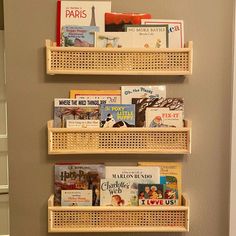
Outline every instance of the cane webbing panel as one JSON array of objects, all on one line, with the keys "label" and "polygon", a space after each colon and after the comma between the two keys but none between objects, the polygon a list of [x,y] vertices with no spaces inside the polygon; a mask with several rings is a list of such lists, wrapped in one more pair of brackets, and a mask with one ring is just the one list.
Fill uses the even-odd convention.
[{"label": "cane webbing panel", "polygon": [[141,210],[134,211],[126,210],[121,210],[117,211],[113,210],[107,210],[99,211],[101,210],[82,211],[84,210],[72,211],[68,210],[66,211],[52,210],[50,214],[51,216],[51,228],[56,231],[58,229],[62,229],[68,232],[71,230],[79,232],[82,229],[88,229],[91,231],[95,231],[101,229],[112,229],[116,228],[117,231],[121,230],[125,227],[127,231],[131,231],[138,228],[140,231],[144,231],[150,227],[155,228],[157,232],[159,227],[179,227],[186,228],[188,219],[187,218],[186,210],[158,210],[157,206],[155,211]]},{"label": "cane webbing panel", "polygon": [[102,49],[68,48],[53,47],[47,46],[47,70],[49,74],[55,74],[59,73],[63,74],[70,73],[75,74],[84,73],[82,74],[98,73],[107,74],[105,73],[116,74],[136,74],[139,72],[146,74],[150,73],[153,74],[171,74],[191,74],[192,68],[192,53],[191,49],[188,50],[184,49],[172,50],[168,49],[164,50],[151,49],[147,50],[143,50],[127,49],[127,51],[119,49]]}]

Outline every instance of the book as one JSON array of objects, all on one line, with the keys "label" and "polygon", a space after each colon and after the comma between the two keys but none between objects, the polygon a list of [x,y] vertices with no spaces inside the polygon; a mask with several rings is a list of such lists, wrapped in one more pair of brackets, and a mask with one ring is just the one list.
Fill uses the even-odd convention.
[{"label": "book", "polygon": [[101,180],[100,197],[100,205],[103,206],[129,206],[133,205],[133,201],[137,200],[135,195],[133,195],[133,194],[130,181],[125,180],[103,179]]},{"label": "book", "polygon": [[72,47],[70,46],[79,47],[94,47],[95,43],[95,39],[94,32],[98,32],[99,30],[100,29],[96,26],[71,26],[65,25],[67,26],[63,26],[61,30],[61,42],[62,40],[61,46],[66,47]]},{"label": "book", "polygon": [[183,111],[184,113],[184,102],[183,98],[153,98],[155,99],[147,98],[133,98],[132,101],[133,104],[135,104],[135,116],[136,118],[135,123],[137,127],[144,127],[145,125],[145,116],[146,110],[148,107],[161,108],[167,108],[171,111]]},{"label": "book", "polygon": [[162,184],[139,184],[138,187],[138,192],[139,204],[140,206],[147,205],[151,206],[158,205],[163,205],[164,191],[163,187],[165,186]]},{"label": "book", "polygon": [[183,20],[159,19],[142,19],[141,22],[141,24],[146,25],[163,25],[168,24],[169,43],[169,48],[183,48],[184,46],[184,24]]},{"label": "book", "polygon": [[136,39],[135,44],[139,45],[143,45],[143,47],[148,48],[168,48],[169,46],[168,26],[166,23],[166,25],[162,24],[164,25],[125,25],[125,31],[128,32],[135,34]]},{"label": "book", "polygon": [[101,106],[100,104],[101,122],[101,127],[104,128],[111,128],[116,127],[114,128],[125,127],[134,127],[135,125],[135,106],[132,104],[119,104],[121,105],[115,104],[102,104]]},{"label": "book", "polygon": [[66,120],[66,128],[99,128],[100,126],[100,120]]},{"label": "book", "polygon": [[106,166],[105,169],[105,178],[108,179],[119,180],[123,180],[130,181],[131,187],[131,193],[130,193],[132,197],[131,205],[138,205],[138,184],[159,184],[160,182],[160,168],[155,166],[156,167],[140,166]]},{"label": "book", "polygon": [[182,164],[179,162],[138,162],[138,165],[144,167],[150,166],[154,167],[158,166],[160,169],[160,183],[163,184],[164,188],[163,195],[163,205],[180,205],[182,204],[181,200],[182,192]]},{"label": "book", "polygon": [[[166,41],[166,37],[163,33],[161,37],[160,37],[159,33],[155,32],[148,32],[144,33],[136,32],[95,32],[95,47],[100,48],[158,48],[167,47]],[[163,39],[161,38],[163,35]]]},{"label": "book", "polygon": [[61,206],[92,206],[92,190],[61,190]]},{"label": "book", "polygon": [[75,99],[55,98],[54,101],[54,127],[62,128],[66,127],[66,120],[100,120],[100,118],[99,107],[97,107],[91,106],[93,107],[82,106],[79,104],[79,100]]},{"label": "book", "polygon": [[70,90],[70,98],[72,99],[76,99],[80,100],[83,105],[88,106],[96,106],[102,104],[120,104],[121,96],[121,91],[119,90]]},{"label": "book", "polygon": [[54,202],[56,206],[61,205],[61,190],[92,190],[92,205],[100,205],[100,180],[105,178],[105,169],[103,164],[90,164],[68,163],[56,163],[54,167],[54,196]]},{"label": "book", "polygon": [[127,24],[133,24],[137,25],[141,24],[141,19],[151,19],[151,14],[147,13],[122,13],[110,12],[106,12],[105,15],[105,31],[108,32],[118,32],[125,31],[124,25]]},{"label": "book", "polygon": [[170,108],[156,108],[148,107],[147,109],[146,107],[145,117],[146,127],[155,128],[166,127],[170,127],[179,128],[183,127],[183,111],[174,111],[168,109]]},{"label": "book", "polygon": [[142,85],[138,86],[121,86],[121,103],[124,104],[132,104],[132,98],[151,98],[151,99],[155,98],[159,98],[161,97],[166,98],[166,86],[163,85],[159,86],[153,86]]},{"label": "book", "polygon": [[61,46],[62,44],[62,27],[67,26],[98,26],[100,31],[104,31],[105,23],[105,18],[104,16],[105,12],[110,12],[111,10],[111,1],[74,1],[58,0],[57,3],[57,46]]}]

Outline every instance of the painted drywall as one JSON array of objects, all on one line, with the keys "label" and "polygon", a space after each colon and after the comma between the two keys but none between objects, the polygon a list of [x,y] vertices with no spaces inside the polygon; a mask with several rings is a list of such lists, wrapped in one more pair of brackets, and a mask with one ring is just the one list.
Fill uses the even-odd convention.
[{"label": "painted drywall", "polygon": [[[5,3],[6,61],[8,113],[9,153],[10,177],[10,218],[11,236],[40,236],[47,235],[47,200],[53,189],[53,163],[59,161],[99,162],[108,161],[115,163],[132,164],[138,161],[173,160],[181,160],[183,164],[183,191],[188,193],[191,201],[190,230],[186,235],[195,236],[203,235],[222,236],[228,235],[229,221],[228,201],[229,197],[229,181],[231,94],[232,46],[233,0],[198,1],[150,0],[146,1],[136,0],[112,0],[112,10],[119,12],[150,12],[154,18],[164,18],[183,19],[185,23],[185,41],[194,40],[194,50],[193,75],[185,78],[172,76],[83,76],[75,75],[49,76],[45,74],[45,39],[55,39],[56,0],[26,0],[22,1],[8,0]],[[132,85],[135,84],[167,84],[167,96],[182,96],[185,100],[185,116],[193,121],[192,154],[188,156],[174,155],[115,155],[47,156],[47,141],[46,122],[52,118],[52,102],[55,97],[67,97],[70,89],[80,88],[85,89],[117,89],[122,85]],[[138,233],[134,235],[156,235],[156,233]],[[161,233],[157,235],[185,235],[180,233],[166,234]],[[132,233],[123,234],[119,233],[112,235],[132,235]]]}]

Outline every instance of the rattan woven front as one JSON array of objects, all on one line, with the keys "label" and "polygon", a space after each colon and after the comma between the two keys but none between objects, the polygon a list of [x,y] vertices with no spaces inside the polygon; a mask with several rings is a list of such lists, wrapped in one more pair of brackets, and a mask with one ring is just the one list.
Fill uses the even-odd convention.
[{"label": "rattan woven front", "polygon": [[192,73],[192,47],[176,49],[133,49],[111,49],[103,48],[105,49],[89,48],[66,48],[51,46],[50,40],[47,44],[47,73],[50,74],[120,74],[175,74],[186,75]]},{"label": "rattan woven front", "polygon": [[188,231],[189,219],[188,221],[189,213],[189,206],[163,207],[143,207],[139,206],[135,207],[57,207],[49,206],[49,232],[122,232],[129,232],[170,231],[174,232]]},{"label": "rattan woven front", "polygon": [[183,153],[181,154],[190,153],[190,140],[191,138],[190,127],[185,127],[180,129],[170,128],[159,129],[157,128],[133,128],[93,129],[94,130],[86,129],[76,129],[56,128],[52,128],[52,122],[48,122],[48,128],[49,142],[48,146],[49,150],[49,154],[84,153]]}]

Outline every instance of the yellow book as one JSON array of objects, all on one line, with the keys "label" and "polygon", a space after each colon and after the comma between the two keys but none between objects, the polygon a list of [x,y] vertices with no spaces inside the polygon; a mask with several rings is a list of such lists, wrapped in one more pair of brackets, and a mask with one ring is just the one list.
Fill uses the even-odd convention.
[{"label": "yellow book", "polygon": [[182,185],[182,164],[179,162],[138,162],[138,165],[143,166],[156,166],[160,167],[160,183],[165,185],[165,188],[164,199],[172,199],[172,200],[176,199],[176,204],[172,204],[175,205],[181,205]]}]

